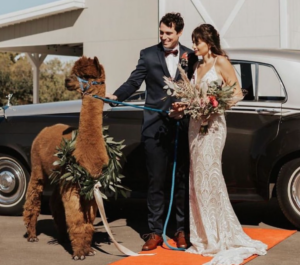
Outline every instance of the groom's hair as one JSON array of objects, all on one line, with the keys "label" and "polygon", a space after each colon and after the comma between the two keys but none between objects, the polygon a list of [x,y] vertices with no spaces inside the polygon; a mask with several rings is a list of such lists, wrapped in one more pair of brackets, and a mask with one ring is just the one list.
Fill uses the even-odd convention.
[{"label": "groom's hair", "polygon": [[184,22],[183,18],[182,18],[180,13],[168,13],[160,19],[160,24],[162,23],[171,28],[174,23],[174,25],[175,31],[178,33],[182,31],[184,27]]}]

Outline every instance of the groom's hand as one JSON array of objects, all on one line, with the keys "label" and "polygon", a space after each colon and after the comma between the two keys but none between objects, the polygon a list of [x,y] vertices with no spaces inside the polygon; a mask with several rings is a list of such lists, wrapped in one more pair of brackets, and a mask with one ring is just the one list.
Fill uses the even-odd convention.
[{"label": "groom's hand", "polygon": [[112,100],[117,100],[117,96],[109,93],[107,92],[106,91],[105,98]]},{"label": "groom's hand", "polygon": [[[105,98],[107,98],[108,99],[117,101],[118,99],[116,95],[111,94],[107,92],[106,91]],[[118,103],[115,103],[109,102],[109,104],[111,107],[115,107],[118,106]]]}]

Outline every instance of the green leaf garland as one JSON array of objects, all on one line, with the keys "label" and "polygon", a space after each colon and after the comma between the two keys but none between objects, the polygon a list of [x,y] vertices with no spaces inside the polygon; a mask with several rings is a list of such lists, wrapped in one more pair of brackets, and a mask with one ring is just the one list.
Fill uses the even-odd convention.
[{"label": "green leaf garland", "polygon": [[121,185],[121,179],[125,177],[119,173],[121,168],[120,159],[122,158],[123,154],[121,150],[126,146],[122,144],[125,141],[116,142],[106,133],[108,130],[108,126],[103,126],[103,135],[107,152],[109,159],[108,165],[103,166],[101,175],[96,179],[92,178],[86,169],[77,164],[75,157],[72,155],[75,148],[78,131],[76,130],[72,131],[72,136],[70,140],[63,138],[61,142],[60,147],[56,147],[57,152],[53,155],[58,157],[59,159],[54,162],[53,165],[59,165],[63,170],[54,170],[49,177],[51,181],[51,184],[61,183],[63,185],[78,185],[80,188],[80,195],[89,200],[93,199],[93,189],[95,184],[99,181],[101,184],[101,194],[104,199],[108,199],[104,193],[109,190],[114,192],[116,199],[119,192],[126,198],[126,192],[131,190]]}]

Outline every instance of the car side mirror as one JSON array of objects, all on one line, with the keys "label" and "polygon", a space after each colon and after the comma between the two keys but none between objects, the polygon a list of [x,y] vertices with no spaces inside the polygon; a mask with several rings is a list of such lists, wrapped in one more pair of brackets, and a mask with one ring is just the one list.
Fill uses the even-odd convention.
[{"label": "car side mirror", "polygon": [[9,94],[5,97],[7,98],[7,102],[6,106],[11,106],[11,99],[13,96],[13,94]]}]

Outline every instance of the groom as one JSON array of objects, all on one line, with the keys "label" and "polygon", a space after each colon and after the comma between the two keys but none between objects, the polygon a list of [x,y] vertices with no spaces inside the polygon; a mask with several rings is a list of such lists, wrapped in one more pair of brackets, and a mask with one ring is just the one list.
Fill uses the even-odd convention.
[{"label": "groom", "polygon": [[[113,95],[107,93],[106,97],[114,100],[123,101],[139,89],[144,80],[146,84],[146,99],[145,106],[166,111],[170,110],[172,103],[179,100],[175,98],[167,95],[166,90],[162,89],[165,85],[163,76],[169,77],[177,81],[181,79],[177,66],[180,62],[190,78],[193,72],[193,64],[198,60],[192,51],[179,43],[179,38],[182,34],[184,23],[183,19],[179,13],[169,13],[162,17],[159,27],[160,37],[161,42],[157,45],[152,46],[142,50],[136,68],[131,74],[127,81],[116,90]],[[149,182],[147,198],[147,203],[149,212],[148,217],[148,224],[151,232],[142,248],[145,251],[154,249],[163,242],[162,235],[164,222],[163,217],[165,204],[164,187],[169,162],[173,160],[172,154],[174,147],[174,142],[176,130],[176,120],[165,114],[147,110],[144,110],[144,119],[142,131],[142,141],[144,145]],[[178,154],[178,162],[176,178],[176,192],[175,197],[177,229],[174,239],[180,248],[187,248],[186,238],[188,230],[188,197],[184,190],[188,190],[189,156],[187,130],[188,123],[188,119],[185,117],[180,120],[180,128]]]}]

